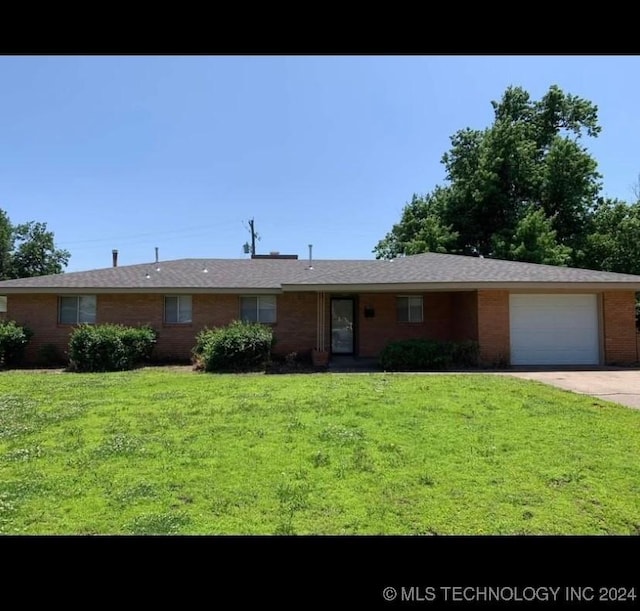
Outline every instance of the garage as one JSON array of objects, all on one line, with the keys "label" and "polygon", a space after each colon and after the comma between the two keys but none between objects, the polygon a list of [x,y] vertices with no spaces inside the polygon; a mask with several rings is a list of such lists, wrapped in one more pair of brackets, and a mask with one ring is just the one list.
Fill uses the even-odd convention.
[{"label": "garage", "polygon": [[567,294],[563,295],[541,294],[511,294],[510,299],[510,336],[511,364],[516,365],[596,365],[600,363],[599,348],[598,302],[596,294]]}]

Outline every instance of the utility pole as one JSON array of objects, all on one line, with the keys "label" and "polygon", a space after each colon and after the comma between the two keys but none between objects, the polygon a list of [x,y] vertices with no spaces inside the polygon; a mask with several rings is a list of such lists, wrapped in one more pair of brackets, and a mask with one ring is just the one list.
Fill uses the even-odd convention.
[{"label": "utility pole", "polygon": [[253,218],[248,221],[250,229],[251,237],[251,246],[248,242],[243,245],[245,255],[250,253],[252,257],[256,254],[256,249],[255,245],[256,239],[259,241],[260,237],[254,228],[254,220]]},{"label": "utility pole", "polygon": [[251,235],[251,254],[254,255],[256,254],[255,241],[260,238],[259,237],[257,233],[255,232],[254,227],[254,220],[253,218],[248,221],[249,223]]},{"label": "utility pole", "polygon": [[251,254],[255,256],[255,234],[256,236],[254,229],[254,219],[250,219],[249,222],[250,229],[251,235]]}]

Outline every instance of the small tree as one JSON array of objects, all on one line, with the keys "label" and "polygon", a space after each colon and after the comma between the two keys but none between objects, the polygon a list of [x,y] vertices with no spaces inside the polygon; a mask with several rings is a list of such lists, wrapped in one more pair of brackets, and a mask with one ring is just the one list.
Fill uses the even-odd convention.
[{"label": "small tree", "polygon": [[53,232],[47,231],[47,223],[29,222],[14,227],[14,237],[16,246],[11,258],[11,275],[15,278],[31,277],[44,275],[61,273],[69,261],[70,255],[68,251],[55,248]]},{"label": "small tree", "polygon": [[70,254],[67,250],[56,248],[54,242],[54,233],[48,230],[46,223],[32,221],[14,226],[5,211],[0,208],[0,280],[30,277],[61,273],[70,259]]}]

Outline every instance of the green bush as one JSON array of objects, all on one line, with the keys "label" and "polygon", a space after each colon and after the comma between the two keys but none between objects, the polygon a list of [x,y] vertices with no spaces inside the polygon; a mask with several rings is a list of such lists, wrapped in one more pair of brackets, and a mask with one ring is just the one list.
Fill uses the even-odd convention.
[{"label": "green bush", "polygon": [[383,369],[389,371],[416,371],[436,369],[444,369],[454,366],[472,367],[477,365],[478,359],[478,343],[473,341],[449,342],[432,340],[413,339],[391,342],[381,351],[379,358],[380,364]]},{"label": "green bush", "polygon": [[115,371],[132,369],[136,365],[149,359],[157,338],[156,332],[148,326],[135,328],[114,324],[93,325],[85,324],[79,326],[72,332],[69,343],[69,368],[73,371],[86,372]]},{"label": "green bush", "polygon": [[205,328],[196,336],[196,345],[192,351],[196,368],[211,372],[241,372],[265,370],[270,360],[270,355],[274,342],[273,333],[270,327],[257,323],[247,323],[239,321],[234,321],[227,326],[210,329]]},{"label": "green bush", "polygon": [[26,346],[33,335],[32,331],[26,327],[19,326],[13,321],[0,321],[0,366],[5,367],[14,366],[20,364]]},{"label": "green bush", "polygon": [[467,341],[451,342],[452,348],[452,363],[454,366],[469,367],[475,367],[478,365],[479,357],[479,346],[478,342],[471,340],[465,340]]}]

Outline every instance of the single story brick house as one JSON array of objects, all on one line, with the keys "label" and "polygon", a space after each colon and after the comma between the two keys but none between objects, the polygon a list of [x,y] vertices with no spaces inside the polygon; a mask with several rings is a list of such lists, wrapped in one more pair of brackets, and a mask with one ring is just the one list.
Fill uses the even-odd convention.
[{"label": "single story brick house", "polygon": [[262,255],[247,259],[187,259],[122,266],[0,282],[0,316],[30,327],[34,332],[26,358],[35,363],[44,345],[55,345],[62,354],[66,351],[70,332],[77,323],[121,323],[127,325],[152,325],[159,333],[155,356],[160,359],[189,359],[196,335],[203,327],[222,326],[238,318],[272,325],[276,339],[275,352],[284,353],[317,351],[320,356],[349,355],[374,358],[389,341],[412,338],[430,338],[444,340],[476,340],[479,344],[481,361],[486,364],[563,365],[631,364],[638,361],[635,325],[635,293],[640,291],[640,276],[445,254],[427,253],[390,260],[299,260],[293,255]]}]

